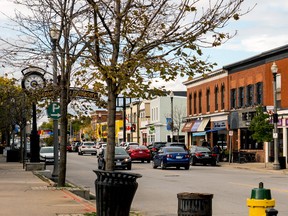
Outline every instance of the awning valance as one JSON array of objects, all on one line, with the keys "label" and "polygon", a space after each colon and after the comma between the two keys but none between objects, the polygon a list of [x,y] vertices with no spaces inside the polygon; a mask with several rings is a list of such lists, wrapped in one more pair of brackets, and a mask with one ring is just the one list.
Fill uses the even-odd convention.
[{"label": "awning valance", "polygon": [[196,132],[191,135],[193,136],[205,136],[206,134],[206,132]]}]

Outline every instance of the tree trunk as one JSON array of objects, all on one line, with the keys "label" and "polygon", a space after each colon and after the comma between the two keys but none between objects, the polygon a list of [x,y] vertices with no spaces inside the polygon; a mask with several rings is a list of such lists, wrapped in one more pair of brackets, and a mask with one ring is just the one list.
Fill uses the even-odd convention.
[{"label": "tree trunk", "polygon": [[111,81],[107,81],[108,85],[108,134],[107,147],[106,170],[109,171],[113,171],[114,169],[115,147],[115,130],[116,110],[116,98],[117,96],[114,90],[113,82]]},{"label": "tree trunk", "polygon": [[61,79],[61,83],[60,104],[61,110],[60,129],[60,157],[59,170],[58,187],[63,187],[65,186],[66,176],[66,169],[67,153],[66,149],[67,137],[67,117],[68,97],[68,91],[66,75],[62,74]]}]

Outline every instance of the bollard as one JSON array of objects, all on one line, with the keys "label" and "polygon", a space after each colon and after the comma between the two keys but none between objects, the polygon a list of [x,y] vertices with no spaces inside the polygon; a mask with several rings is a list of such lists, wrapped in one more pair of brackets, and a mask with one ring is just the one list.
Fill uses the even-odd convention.
[{"label": "bollard", "polygon": [[251,198],[249,199],[247,199],[247,205],[249,208],[249,216],[266,216],[266,209],[269,209],[274,207],[275,205],[275,200],[271,198],[271,193],[270,189],[267,189],[263,188],[263,184],[261,181],[259,184],[259,188],[254,188],[251,193]]},{"label": "bollard", "polygon": [[212,216],[212,202],[213,194],[201,193],[194,193],[182,192],[184,193],[179,193],[177,194],[178,202],[178,216]]},{"label": "bollard", "polygon": [[278,211],[276,209],[270,208],[272,209],[266,209],[266,216],[277,216],[278,215]]}]

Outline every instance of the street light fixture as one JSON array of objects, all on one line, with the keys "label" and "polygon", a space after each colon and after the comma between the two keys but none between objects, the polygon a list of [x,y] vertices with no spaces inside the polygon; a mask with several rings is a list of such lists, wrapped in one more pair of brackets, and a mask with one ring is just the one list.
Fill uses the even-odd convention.
[{"label": "street light fixture", "polygon": [[173,107],[173,101],[174,95],[173,90],[172,92],[171,90],[169,95],[171,100],[171,142],[173,142],[173,135],[174,125],[173,114],[174,116]]},{"label": "street light fixture", "polygon": [[273,132],[274,144],[274,158],[273,169],[278,170],[280,169],[279,156],[278,139],[278,130],[277,126],[278,122],[277,105],[277,93],[276,78],[278,70],[278,68],[275,62],[274,61],[271,67],[271,71],[273,75],[273,81],[274,99],[274,107],[273,120],[274,128]]},{"label": "street light fixture", "polygon": [[[53,62],[53,85],[56,90],[57,87],[57,43],[58,41],[60,36],[60,32],[57,28],[55,24],[54,23],[50,30],[50,36],[52,44]],[[59,143],[58,138],[58,119],[53,119],[53,136],[54,156],[54,166],[52,174],[53,177],[58,177],[58,147]],[[55,95],[54,100],[57,100],[57,96],[56,97]]]}]

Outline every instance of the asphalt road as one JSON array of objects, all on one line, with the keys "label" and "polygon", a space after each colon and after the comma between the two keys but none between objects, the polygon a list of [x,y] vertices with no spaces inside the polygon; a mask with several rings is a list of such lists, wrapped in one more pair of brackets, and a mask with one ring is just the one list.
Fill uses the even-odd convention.
[{"label": "asphalt road", "polygon": [[[275,174],[246,170],[233,169],[222,167],[200,166],[191,166],[189,170],[179,170],[172,168],[166,170],[156,169],[152,169],[152,164],[133,162],[132,170],[127,172],[141,173],[143,177],[138,179],[139,186],[132,204],[132,209],[141,211],[144,215],[153,216],[168,216],[177,215],[178,203],[177,194],[182,192],[199,193],[210,193],[214,195],[213,200],[213,216],[225,215],[234,216],[241,216],[248,215],[248,208],[246,204],[247,198],[250,198],[251,190],[258,187],[259,182],[263,182],[265,188],[271,189],[272,196],[276,201],[276,208],[279,212],[279,215],[288,215],[287,199],[288,193],[288,176],[281,174]],[[97,160],[95,156],[86,155],[80,156],[74,153],[68,153],[67,168],[66,177],[68,181],[80,186],[90,188],[91,193],[95,194],[95,188],[94,183],[96,176],[93,170],[97,169]]]}]

